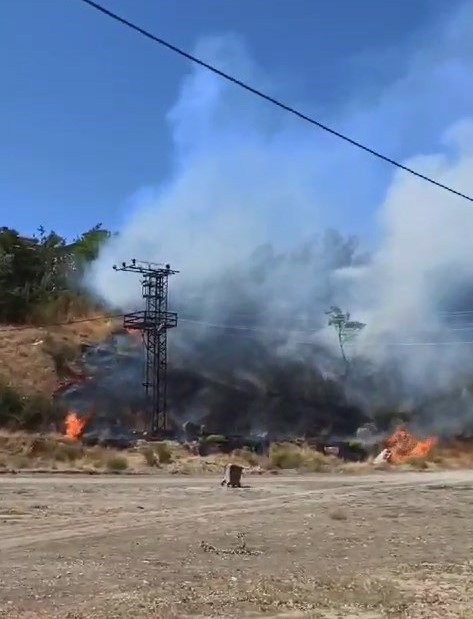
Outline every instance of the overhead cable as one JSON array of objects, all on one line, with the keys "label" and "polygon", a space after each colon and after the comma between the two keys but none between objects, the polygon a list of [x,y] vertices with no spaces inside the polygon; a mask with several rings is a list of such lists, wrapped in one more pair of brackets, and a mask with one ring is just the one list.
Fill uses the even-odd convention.
[{"label": "overhead cable", "polygon": [[236,85],[258,97],[340,139],[356,147],[389,164],[450,193],[469,201],[473,203],[473,197],[459,191],[415,170],[372,148],[326,125],[291,106],[269,95],[255,87],[223,71],[192,54],[156,35],[106,8],[93,0],[79,0],[110,18],[158,44]]}]

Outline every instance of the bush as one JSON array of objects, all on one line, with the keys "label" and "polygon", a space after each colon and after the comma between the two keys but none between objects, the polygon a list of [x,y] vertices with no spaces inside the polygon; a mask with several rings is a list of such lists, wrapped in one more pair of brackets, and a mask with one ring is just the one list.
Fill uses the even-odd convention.
[{"label": "bush", "polygon": [[53,402],[41,396],[24,396],[8,385],[4,385],[0,384],[0,426],[8,429],[12,431],[33,431],[44,430],[51,424],[56,423],[63,418],[63,409]]},{"label": "bush", "polygon": [[298,447],[288,444],[284,444],[282,445],[275,445],[270,448],[269,457],[270,465],[276,468],[283,469],[297,469],[302,466],[303,460],[301,451]]},{"label": "bush", "polygon": [[426,458],[416,458],[408,461],[409,466],[414,469],[417,470],[426,470],[429,466],[427,461]]},{"label": "bush", "polygon": [[147,446],[143,448],[142,452],[145,462],[147,466],[154,467],[159,465],[159,459],[152,448],[148,446]]},{"label": "bush", "polygon": [[84,464],[87,466],[91,466],[95,469],[101,469],[105,467],[106,463],[110,456],[109,450],[103,447],[99,446],[94,446],[89,448],[84,451]]},{"label": "bush", "polygon": [[213,435],[209,435],[204,438],[205,442],[210,443],[224,443],[226,438],[222,435],[218,435],[214,434]]},{"label": "bush", "polygon": [[167,443],[163,442],[164,443],[156,443],[156,451],[158,458],[160,464],[169,464],[172,460],[172,453],[170,448]]},{"label": "bush", "polygon": [[308,472],[321,472],[331,469],[334,463],[338,463],[338,460],[325,455],[314,450],[307,446],[300,446],[292,444],[281,444],[272,446],[269,453],[269,466],[277,469],[300,470]]},{"label": "bush", "polygon": [[78,355],[77,346],[66,341],[47,335],[44,339],[42,347],[45,353],[51,357],[55,367],[56,372],[60,377],[66,375],[70,372],[70,363],[76,359]]},{"label": "bush", "polygon": [[57,443],[56,447],[54,451],[54,459],[61,462],[68,462],[72,463],[80,459],[84,456],[84,451],[83,446],[79,443],[65,443]]},{"label": "bush", "polygon": [[29,461],[43,462],[48,461],[67,462],[72,463],[84,456],[84,449],[80,443],[71,443],[63,442],[52,436],[42,436],[18,435],[12,434],[9,440],[4,441],[3,448],[13,455],[23,458]]},{"label": "bush", "polygon": [[251,466],[256,466],[261,462],[261,457],[255,453],[246,448],[235,451],[235,456],[239,457],[246,462]]},{"label": "bush", "polygon": [[106,462],[106,467],[109,471],[120,472],[126,470],[128,467],[128,460],[123,456],[117,455],[113,455],[108,458]]},{"label": "bush", "polygon": [[26,455],[19,454],[15,454],[10,460],[13,469],[25,469],[30,467],[31,463],[31,462]]},{"label": "bush", "polygon": [[305,471],[314,473],[323,472],[329,470],[334,464],[338,464],[341,462],[335,457],[327,456],[319,452],[310,450],[310,453],[307,453],[305,458],[303,458],[303,465],[302,467]]},{"label": "bush", "polygon": [[32,457],[52,456],[56,448],[56,441],[49,437],[41,436],[36,436],[38,437],[33,437],[29,445],[26,446],[25,451],[25,455]]}]

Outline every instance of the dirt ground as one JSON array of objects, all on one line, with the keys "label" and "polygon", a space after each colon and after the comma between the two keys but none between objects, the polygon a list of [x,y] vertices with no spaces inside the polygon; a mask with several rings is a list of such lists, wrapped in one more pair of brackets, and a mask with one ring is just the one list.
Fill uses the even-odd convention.
[{"label": "dirt ground", "polygon": [[82,344],[95,344],[101,342],[119,327],[117,320],[101,318],[92,315],[91,319],[79,319],[67,325],[44,327],[16,327],[9,325],[0,325],[0,382],[13,387],[25,395],[41,395],[50,397],[69,370],[74,369],[75,363],[80,356]]},{"label": "dirt ground", "polygon": [[0,480],[0,618],[158,618],[163,619],[221,617],[248,618],[252,617],[329,619],[426,618],[473,619],[473,472],[450,471],[359,476],[266,476],[247,479],[249,487],[238,490],[219,487],[220,478],[104,476],[3,476]]}]

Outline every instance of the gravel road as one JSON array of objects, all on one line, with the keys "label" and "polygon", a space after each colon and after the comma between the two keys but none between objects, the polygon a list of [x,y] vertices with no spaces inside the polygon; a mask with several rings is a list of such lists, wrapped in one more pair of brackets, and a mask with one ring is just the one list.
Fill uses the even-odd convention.
[{"label": "gravel road", "polygon": [[180,617],[348,617],[352,619],[407,618],[473,619],[473,561],[473,471],[379,473],[362,476],[330,475],[274,475],[247,478],[248,487],[236,490],[219,487],[220,478],[164,476],[70,476],[48,475],[0,477],[0,564],[3,584],[0,588],[0,617],[64,619],[147,617],[174,619]]}]

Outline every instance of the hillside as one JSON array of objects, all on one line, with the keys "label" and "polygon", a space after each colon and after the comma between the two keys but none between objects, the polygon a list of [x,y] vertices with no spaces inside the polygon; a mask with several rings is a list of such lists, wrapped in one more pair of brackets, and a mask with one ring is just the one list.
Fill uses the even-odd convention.
[{"label": "hillside", "polygon": [[6,325],[0,326],[0,383],[14,389],[24,396],[43,396],[50,398],[57,387],[65,380],[79,370],[77,362],[83,346],[100,342],[119,326],[119,321],[106,318],[99,319],[95,317],[89,321],[84,320],[58,327],[40,327],[22,328]]},{"label": "hillside", "polygon": [[[92,261],[96,259],[102,245],[112,235],[99,224],[70,242],[53,231],[48,233],[40,226],[36,235],[27,237],[10,228],[0,226],[0,383],[26,395],[43,395],[50,396],[77,357],[82,344],[98,341],[108,333],[111,327],[110,321],[99,318],[108,312],[82,285],[83,277]],[[55,326],[76,321],[73,325]]]},{"label": "hillside", "polygon": [[56,389],[81,372],[79,360],[83,346],[101,341],[115,328],[115,323],[105,317],[109,310],[83,286],[84,276],[90,265],[98,256],[101,247],[112,235],[99,224],[70,242],[53,231],[47,233],[41,226],[34,236],[25,236],[13,229],[0,226],[0,426],[12,430],[43,430],[62,418],[63,412],[51,398]]}]

